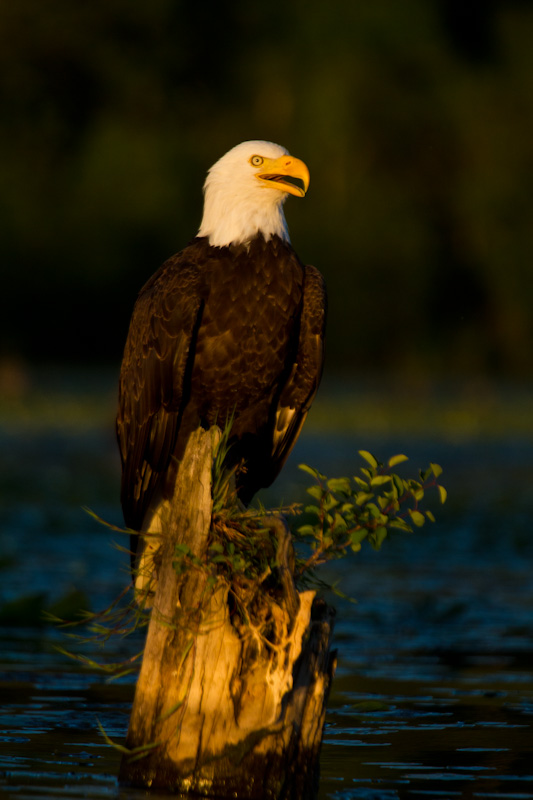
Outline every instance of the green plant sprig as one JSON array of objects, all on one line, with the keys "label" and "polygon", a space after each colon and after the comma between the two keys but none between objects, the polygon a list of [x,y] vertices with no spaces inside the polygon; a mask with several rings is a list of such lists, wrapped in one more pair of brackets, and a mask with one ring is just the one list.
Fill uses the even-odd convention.
[{"label": "green plant sprig", "polygon": [[[213,509],[207,558],[201,561],[187,545],[177,543],[173,557],[173,566],[178,575],[196,569],[206,574],[206,598],[211,589],[223,582],[232,598],[234,618],[246,627],[253,618],[254,630],[266,632],[273,623],[276,600],[282,588],[274,521],[289,520],[296,551],[289,569],[298,586],[311,586],[345,596],[336,586],[329,585],[315,575],[315,569],[326,562],[360,550],[364,540],[377,550],[393,530],[408,532],[434,521],[433,513],[425,507],[426,491],[435,489],[442,504],[446,499],[446,491],[438,481],[443,469],[433,462],[414,479],[401,477],[393,469],[409,459],[403,455],[396,455],[383,464],[367,451],[358,451],[365,463],[354,478],[329,478],[313,467],[300,465],[301,469],[314,479],[307,491],[314,501],[307,505],[296,503],[273,511],[264,508],[244,509],[237,499],[233,468],[227,469],[224,462],[228,451],[227,432],[216,454],[213,467]],[[110,637],[125,636],[147,625],[150,610],[124,596],[132,590],[130,585],[105,611],[95,614],[86,611],[75,624],[53,619],[64,627],[84,624],[87,635],[67,634],[82,644],[89,642],[104,644]],[[90,668],[100,669],[117,678],[136,669],[141,653],[120,663],[101,664],[61,648],[61,652],[71,656]],[[96,520],[114,530],[126,533],[130,531],[111,525],[89,511]],[[302,557],[300,544],[308,549]]]},{"label": "green plant sprig", "polygon": [[365,539],[376,549],[378,549],[393,529],[409,532],[424,525],[427,520],[435,522],[432,511],[421,506],[428,489],[436,488],[441,504],[446,500],[446,489],[437,481],[443,470],[438,464],[431,463],[427,469],[419,471],[418,479],[406,479],[391,470],[409,459],[404,455],[397,455],[390,458],[386,464],[381,463],[368,451],[360,450],[359,454],[367,463],[354,478],[328,478],[316,469],[303,464],[299,467],[314,478],[316,482],[306,490],[316,502],[305,506],[304,511],[310,518],[305,524],[294,526],[293,531],[296,541],[304,542],[311,547],[311,554],[305,559],[299,558],[295,575],[298,578],[329,560],[342,557],[350,550],[357,553]]}]

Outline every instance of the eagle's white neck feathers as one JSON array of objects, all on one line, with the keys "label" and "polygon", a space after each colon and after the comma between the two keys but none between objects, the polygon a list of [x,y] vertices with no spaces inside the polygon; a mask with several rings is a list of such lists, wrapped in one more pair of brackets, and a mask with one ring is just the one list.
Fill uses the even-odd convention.
[{"label": "eagle's white neck feathers", "polygon": [[212,166],[208,173],[204,186],[204,212],[198,236],[208,238],[211,245],[220,247],[235,244],[247,243],[260,232],[267,240],[275,235],[289,242],[288,230],[283,211],[283,204],[287,196],[285,192],[273,190],[261,184],[254,176],[258,169],[251,165],[250,158],[255,155],[271,158],[278,158],[288,153],[286,149],[276,144],[264,141],[247,141],[234,147]]}]

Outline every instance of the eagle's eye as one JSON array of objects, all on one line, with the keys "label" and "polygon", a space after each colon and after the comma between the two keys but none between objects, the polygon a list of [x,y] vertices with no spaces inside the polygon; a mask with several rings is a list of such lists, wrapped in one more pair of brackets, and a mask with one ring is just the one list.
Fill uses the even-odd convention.
[{"label": "eagle's eye", "polygon": [[258,167],[262,165],[264,160],[261,156],[257,155],[255,155],[251,157],[250,162],[253,166]]}]

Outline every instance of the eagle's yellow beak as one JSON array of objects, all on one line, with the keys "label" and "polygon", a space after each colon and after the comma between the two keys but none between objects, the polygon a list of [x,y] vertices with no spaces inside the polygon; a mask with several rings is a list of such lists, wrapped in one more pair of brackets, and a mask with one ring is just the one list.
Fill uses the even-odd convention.
[{"label": "eagle's yellow beak", "polygon": [[[276,159],[263,158],[263,161],[255,176],[266,186],[301,197],[305,195],[309,186],[310,178],[309,171],[305,163],[301,160],[289,155],[284,155]],[[250,163],[254,164],[253,159]]]}]

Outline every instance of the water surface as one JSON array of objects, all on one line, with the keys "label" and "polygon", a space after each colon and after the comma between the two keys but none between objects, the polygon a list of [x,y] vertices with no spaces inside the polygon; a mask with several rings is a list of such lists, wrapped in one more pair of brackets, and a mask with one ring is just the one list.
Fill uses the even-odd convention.
[{"label": "water surface", "polygon": [[[489,435],[463,430],[460,435],[400,433],[394,426],[340,432],[309,425],[281,479],[266,496],[267,503],[296,498],[306,481],[296,468],[300,460],[318,466],[330,475],[352,474],[360,464],[356,450],[366,448],[384,459],[397,452],[407,452],[415,468],[433,460],[442,464],[450,499],[435,525],[385,543],[380,554],[366,548],[345,563],[335,563],[322,577],[340,581],[341,588],[358,602],[329,598],[337,608],[335,643],[340,661],[331,694],[322,751],[320,799],[381,798],[533,798],[533,540],[530,521],[533,508],[533,438],[518,433]],[[112,429],[112,403],[100,386],[94,400],[105,410],[88,421],[52,420],[38,426],[33,420],[0,426],[0,559],[0,795],[17,798],[141,798],[147,793],[119,788],[116,777],[121,754],[105,743],[98,722],[118,744],[124,741],[135,682],[131,675],[113,683],[60,654],[54,646],[66,644],[63,631],[42,623],[41,611],[53,609],[69,595],[95,610],[104,608],[127,583],[127,557],[113,546],[121,537],[98,524],[80,508],[86,504],[111,522],[120,523],[118,503],[118,463]],[[139,639],[111,641],[104,650],[89,645],[90,655],[98,660],[120,660],[137,651]]]}]

